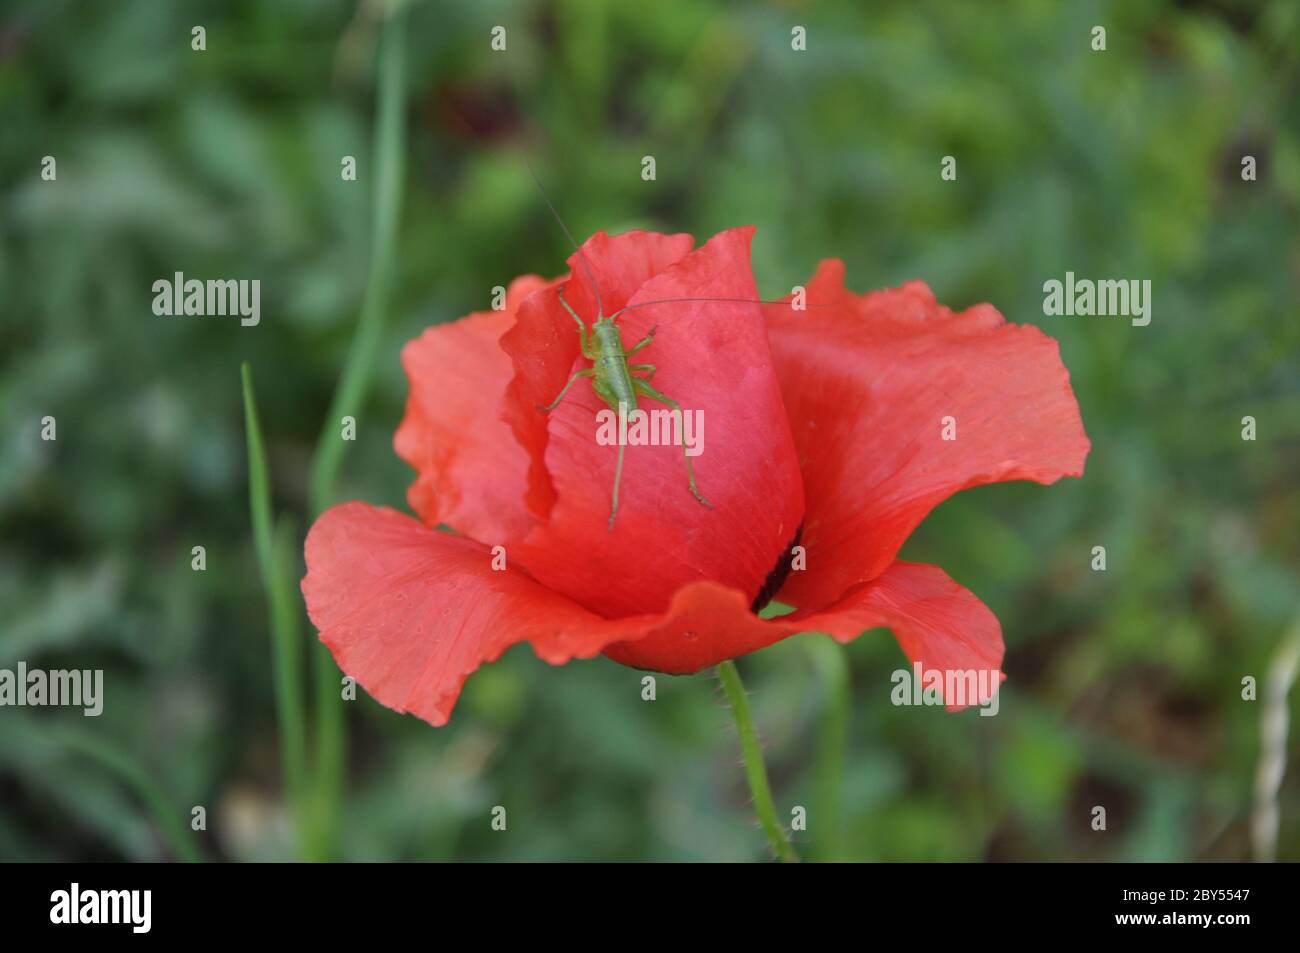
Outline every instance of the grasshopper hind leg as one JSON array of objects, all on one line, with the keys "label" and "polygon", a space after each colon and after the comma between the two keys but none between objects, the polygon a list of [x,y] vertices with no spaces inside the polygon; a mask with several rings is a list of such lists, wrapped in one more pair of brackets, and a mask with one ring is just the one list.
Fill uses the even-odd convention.
[{"label": "grasshopper hind leg", "polygon": [[[619,505],[619,493],[624,462],[625,446],[623,442],[619,440],[615,475],[611,498],[611,505],[607,528],[612,532]],[[593,389],[604,401],[612,407],[620,406],[615,394],[599,376],[593,382]]]},{"label": "grasshopper hind leg", "polygon": [[611,511],[608,519],[607,530],[612,531],[617,513],[619,501],[619,490],[624,462],[625,446],[621,441],[618,446],[616,470],[611,500]]},{"label": "grasshopper hind leg", "polygon": [[[683,411],[679,403],[663,394],[653,387],[646,379],[638,378],[633,378],[632,383],[636,393],[661,403],[682,415]],[[705,507],[712,508],[712,504],[702,495],[697,486],[691,456],[687,453],[685,444],[683,444],[683,454],[688,475],[688,484],[690,492],[699,503]]]}]

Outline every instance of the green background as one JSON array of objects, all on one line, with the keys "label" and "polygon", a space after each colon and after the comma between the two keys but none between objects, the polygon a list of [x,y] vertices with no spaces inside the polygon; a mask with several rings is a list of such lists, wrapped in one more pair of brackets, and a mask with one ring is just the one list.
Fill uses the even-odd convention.
[{"label": "green background", "polygon": [[[906,664],[891,636],[876,630],[843,649],[853,693],[842,775],[827,752],[827,640],[802,636],[740,661],[766,748],[779,815],[809,807],[798,849],[814,858],[909,860],[1187,860],[1247,858],[1262,702],[1242,701],[1242,677],[1265,674],[1300,609],[1300,308],[1300,101],[1295,94],[1300,7],[1291,2],[935,3],[412,3],[406,13],[404,194],[372,384],[334,496],[403,507],[410,473],[390,448],[407,391],[397,352],[425,326],[486,307],[492,287],[523,273],[560,274],[569,249],[521,161],[528,156],[575,235],[642,227],[706,235],[755,223],[754,269],[764,295],[784,294],[824,257],[842,257],[859,292],[920,277],[956,309],[983,301],[1058,338],[1093,446],[1083,480],[979,487],[941,505],[901,554],[940,565],[992,607],[1005,628],[1008,679],[997,718],[890,705],[890,673]],[[243,860],[301,856],[283,796],[267,608],[251,534],[239,363],[252,365],[277,511],[306,529],[308,465],[357,323],[371,266],[376,48],[385,4],[329,2],[47,2],[0,7],[0,666],[104,668],[106,711],[0,709],[0,859],[156,859],[175,855],[158,817],[170,817],[205,858]],[[657,701],[641,701],[641,674],[601,659],[551,669],[522,645],[470,678],[450,726],[438,730],[361,698],[348,705],[347,778],[334,855],[352,859],[758,859],[768,855],[748,802],[734,731],[713,676],[659,677]],[[176,273],[262,280],[262,322],[153,316],[151,282]],[[1042,283],[1065,274],[1152,280],[1153,322],[1042,316]],[[1279,858],[1300,860],[1300,775],[1293,763],[1280,792]],[[358,157],[358,181],[340,181],[340,156]],[[191,805],[207,807],[208,830],[189,832]],[[57,156],[57,182],[40,181],[41,156]],[[58,441],[39,440],[42,416],[57,417]],[[1258,158],[1258,181],[1240,180],[1243,154]],[[958,157],[957,181],[939,180],[943,155]],[[1089,570],[1094,545],[1108,548],[1107,572]],[[489,31],[506,26],[508,51],[491,52]],[[496,804],[508,806],[508,831],[488,827]],[[808,51],[791,51],[793,25],[807,26]],[[207,547],[207,571],[190,571],[193,545]],[[207,51],[190,50],[193,25],[207,28]],[[657,157],[657,182],[640,179],[645,154]],[[1242,416],[1257,418],[1258,440],[1241,440]],[[1093,805],[1107,807],[1107,831],[1091,829]],[[1107,51],[1090,50],[1096,24],[1107,27]]]}]

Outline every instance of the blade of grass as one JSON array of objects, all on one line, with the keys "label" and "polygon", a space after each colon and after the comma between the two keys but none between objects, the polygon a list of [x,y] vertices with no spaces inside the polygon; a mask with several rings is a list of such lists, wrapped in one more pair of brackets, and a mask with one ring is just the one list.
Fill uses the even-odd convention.
[{"label": "blade of grass", "polygon": [[810,634],[804,637],[822,685],[822,704],[816,736],[814,762],[816,821],[818,834],[814,839],[819,860],[832,861],[840,859],[841,843],[841,791],[843,782],[851,704],[850,678],[843,648],[828,637]]},{"label": "blade of grass", "polygon": [[1288,629],[1270,663],[1264,689],[1260,723],[1260,751],[1255,780],[1255,797],[1251,823],[1253,854],[1257,862],[1272,862],[1276,856],[1279,821],[1278,796],[1286,770],[1289,723],[1288,697],[1300,669],[1300,616]]},{"label": "blade of grass", "polygon": [[105,740],[95,738],[74,729],[61,726],[45,732],[48,740],[78,754],[84,755],[107,769],[136,793],[153,814],[161,835],[175,857],[184,862],[191,863],[201,862],[205,859],[192,839],[173,802],[153,780],[142,766],[125,752]]},{"label": "blade of grass", "polygon": [[404,36],[404,13],[393,14],[385,24],[379,51],[378,111],[376,116],[374,162],[376,171],[374,196],[373,233],[370,269],[360,317],[312,459],[309,480],[309,500],[314,516],[330,505],[347,442],[340,439],[340,420],[345,414],[358,418],[368,388],[387,313],[394,270],[394,253],[402,192],[405,141]]},{"label": "blade of grass", "polygon": [[272,664],[284,780],[288,803],[300,838],[307,841],[308,833],[304,807],[305,786],[307,777],[305,707],[300,618],[293,587],[292,554],[296,545],[291,525],[282,521],[277,530],[272,524],[269,477],[250,368],[246,361],[241,367],[249,467],[249,497],[255,547],[264,589],[268,597],[272,648]]},{"label": "blade of grass", "polygon": [[[399,8],[391,13],[384,26],[378,54],[378,108],[376,117],[374,158],[375,176],[372,248],[369,277],[358,324],[313,457],[309,479],[309,504],[315,516],[331,504],[346,445],[338,429],[343,415],[360,418],[389,306],[404,169],[405,131],[404,125],[405,97],[404,77],[405,11]],[[332,857],[336,849],[345,755],[344,710],[339,689],[339,671],[327,649],[318,643],[314,655],[316,734],[315,791],[318,821],[327,854]]]}]

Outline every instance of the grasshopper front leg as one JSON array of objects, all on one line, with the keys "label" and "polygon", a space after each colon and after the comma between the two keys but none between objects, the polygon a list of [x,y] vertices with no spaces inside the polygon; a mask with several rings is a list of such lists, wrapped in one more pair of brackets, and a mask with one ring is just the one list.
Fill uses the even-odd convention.
[{"label": "grasshopper front leg", "polygon": [[538,405],[538,411],[544,413],[548,413],[556,407],[573,384],[580,379],[593,377],[596,373],[594,369],[589,368],[574,373],[554,400],[548,405],[544,406]]},{"label": "grasshopper front leg", "polygon": [[649,332],[639,341],[628,350],[626,352],[626,356],[631,356],[650,344],[653,340],[657,330],[657,326],[651,328]]},{"label": "grasshopper front leg", "polygon": [[583,356],[589,359],[593,359],[595,354],[590,345],[586,326],[581,318],[568,303],[563,294],[562,289],[557,292],[560,302],[576,322],[580,338],[580,349]]}]

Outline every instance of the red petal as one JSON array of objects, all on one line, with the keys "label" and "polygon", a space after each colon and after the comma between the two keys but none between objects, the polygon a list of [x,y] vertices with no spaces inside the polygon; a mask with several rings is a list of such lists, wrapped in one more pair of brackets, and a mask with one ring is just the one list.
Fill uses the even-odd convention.
[{"label": "red petal", "polygon": [[[557,290],[534,298],[521,308],[517,323],[501,340],[501,347],[514,363],[502,416],[529,457],[527,507],[538,519],[546,519],[555,501],[555,490],[545,466],[545,452],[549,437],[547,417],[536,408],[550,404],[573,372],[579,357],[579,340],[575,323],[559,301]],[[609,315],[624,305],[642,284],[689,253],[694,241],[688,234],[665,235],[637,230],[616,236],[596,232],[569,260],[571,277],[564,285],[565,300],[589,325],[599,317],[594,288],[598,288],[605,315]]]},{"label": "red petal", "polygon": [[820,611],[799,612],[765,621],[748,612],[743,596],[710,584],[698,584],[679,593],[667,618],[644,633],[638,640],[609,646],[604,654],[622,664],[675,673],[689,673],[762,648],[796,633],[823,632],[847,643],[868,629],[881,626],[891,628],[908,658],[929,670],[999,672],[1004,650],[1000,624],[992,612],[974,595],[947,576],[940,568],[928,565],[897,562],[872,581],[853,590],[833,606]]},{"label": "red petal", "polygon": [[[626,348],[657,326],[654,342],[632,360],[657,365],[653,386],[703,417],[703,452],[693,459],[699,490],[713,506],[707,509],[690,494],[683,452],[679,446],[627,446],[618,516],[612,531],[608,525],[618,447],[596,443],[597,412],[607,408],[587,381],[579,381],[549,417],[545,462],[556,496],[547,521],[510,549],[539,581],[607,617],[662,611],[682,585],[704,578],[754,597],[793,538],[803,516],[802,485],[768,345],[761,307],[747,302],[669,302],[631,310],[618,319]],[[630,302],[696,297],[758,298],[749,264],[750,227],[724,232],[641,286]],[[529,401],[550,402],[573,371],[590,364],[577,358],[577,335],[569,317],[552,331],[570,345],[545,373],[546,387],[529,391]],[[538,371],[509,339],[529,333],[530,309],[539,314],[552,295],[546,293],[530,299],[504,346],[516,356],[517,384]],[[608,311],[611,293],[602,286]],[[645,410],[660,406],[643,399]]]},{"label": "red petal", "polygon": [[[961,489],[985,483],[1020,479],[1046,483],[1082,473],[1089,444],[1056,342],[1033,326],[1009,325],[991,305],[978,305],[958,315],[939,305],[922,281],[861,296],[843,290],[843,263],[824,261],[808,286],[807,303],[840,306],[796,311],[784,304],[766,307],[774,358],[801,463],[808,504],[803,537],[809,568],[792,574],[779,598],[800,606],[821,606],[885,570],[915,527],[939,503]],[[956,420],[956,440],[940,439],[945,416]]]},{"label": "red petal", "polygon": [[520,302],[549,283],[532,275],[516,279],[508,288],[505,311],[477,312],[451,323],[433,326],[403,348],[401,361],[411,387],[404,417],[393,439],[396,453],[418,471],[406,497],[412,508],[431,526],[445,522],[467,536],[486,542],[499,542],[525,534],[534,521],[523,506],[527,482],[528,457],[500,416],[505,389],[513,373],[512,363],[498,342],[511,325]]},{"label": "red petal", "polygon": [[356,502],[332,507],[315,522],[305,542],[307,574],[301,585],[310,616],[343,672],[354,677],[379,702],[400,712],[409,711],[437,726],[446,723],[466,676],[516,643],[529,640],[540,657],[553,664],[597,654],[608,643],[634,635],[626,626],[601,620],[564,597],[548,591],[517,569],[493,571],[491,549],[470,539],[432,530],[396,511]]},{"label": "red petal", "polygon": [[822,631],[846,642],[872,626],[892,626],[908,655],[932,669],[998,668],[1003,652],[997,619],[974,597],[934,567],[899,563],[828,610],[762,621],[749,612],[746,595],[711,582],[692,583],[676,594],[667,613],[606,620],[545,589],[517,569],[491,570],[492,550],[469,539],[435,531],[398,512],[350,502],[330,509],[315,522],[306,541],[307,574],[301,586],[312,620],[341,668],[384,705],[440,725],[447,721],[466,676],[517,642],[529,641],[540,658],[554,665],[605,650],[616,662],[686,674],[803,631]]}]

